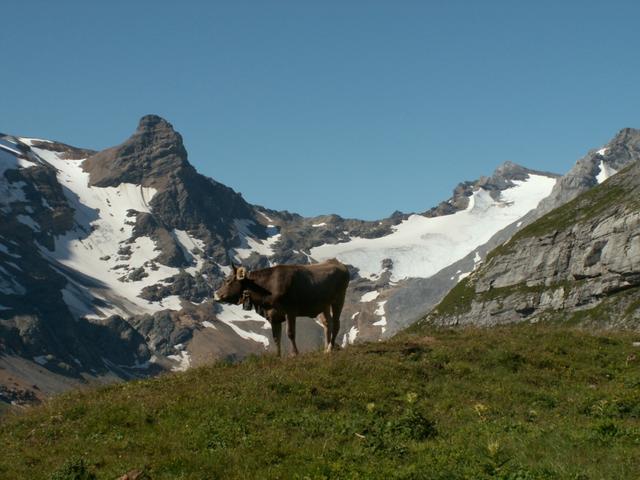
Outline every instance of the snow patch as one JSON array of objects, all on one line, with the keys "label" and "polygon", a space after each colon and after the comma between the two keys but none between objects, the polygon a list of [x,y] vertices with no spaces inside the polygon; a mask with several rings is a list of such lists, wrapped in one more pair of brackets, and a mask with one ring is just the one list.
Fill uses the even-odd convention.
[{"label": "snow patch", "polygon": [[352,326],[350,330],[343,336],[342,346],[345,347],[345,346],[353,344],[355,341],[359,332],[358,328],[356,326]]},{"label": "snow patch", "polygon": [[16,216],[16,219],[21,223],[28,226],[28,227],[37,232],[41,232],[40,226],[34,221],[32,217],[26,215],[20,214]]},{"label": "snow patch", "polygon": [[362,295],[360,299],[360,302],[366,303],[374,300],[379,297],[379,292],[377,291],[371,291]]},{"label": "snow patch", "polygon": [[267,228],[270,235],[266,240],[255,239],[249,227],[256,224],[253,220],[245,219],[235,219],[234,223],[241,236],[241,246],[235,249],[235,258],[239,261],[250,257],[254,252],[262,256],[268,257],[274,255],[273,247],[280,239],[281,235],[277,231],[277,227],[270,225]]},{"label": "snow patch", "polygon": [[599,172],[596,177],[598,184],[602,183],[609,178],[617,173],[618,171],[609,166],[601,159],[599,166]]},{"label": "snow patch", "polygon": [[21,256],[17,254],[11,253],[6,245],[0,243],[0,252],[4,253],[5,254],[14,258],[21,258]]},{"label": "snow patch", "polygon": [[270,223],[274,223],[274,220],[268,216],[263,212],[258,212]]},{"label": "snow patch", "polygon": [[177,344],[174,348],[178,351],[177,354],[169,355],[166,357],[178,363],[170,369],[173,371],[186,371],[190,367],[191,361],[189,352],[185,350],[182,344]]},{"label": "snow patch", "polygon": [[36,142],[43,143],[53,143],[52,141],[43,139],[36,138],[18,137],[21,142],[31,146]]},{"label": "snow patch", "polygon": [[11,155],[5,154],[14,161],[6,162],[2,159],[4,151],[0,150],[0,211],[9,212],[12,203],[21,202],[27,202],[23,188],[27,184],[23,181],[11,182],[3,175],[5,171],[16,167],[15,158]]},{"label": "snow patch", "polygon": [[321,222],[323,223],[313,224],[312,223],[312,227],[316,228],[325,226],[327,225],[326,222]]},{"label": "snow patch", "polygon": [[241,338],[254,341],[263,345],[266,350],[269,346],[269,339],[264,335],[251,331],[240,328],[237,323],[252,321],[262,323],[262,329],[270,329],[270,324],[265,318],[259,315],[254,311],[244,311],[240,305],[221,305],[222,311],[215,314],[217,319],[231,328]]},{"label": "snow patch", "polygon": [[[205,260],[203,256],[204,254],[205,244],[203,241],[192,236],[187,232],[182,230],[174,229],[173,234],[182,249],[186,259],[193,264],[185,270],[192,275],[195,275],[202,267]],[[199,253],[194,253],[194,251]]]},{"label": "snow patch", "polygon": [[26,289],[16,280],[14,276],[4,268],[0,266],[0,292],[5,294],[22,295],[26,294]]},{"label": "snow patch", "polygon": [[374,314],[381,317],[380,319],[372,324],[375,326],[381,326],[383,334],[386,330],[387,322],[385,314],[385,305],[387,302],[386,300],[378,302],[377,308],[374,312]]},{"label": "snow patch", "polygon": [[42,366],[45,366],[48,362],[47,356],[43,355],[39,355],[41,356],[37,356],[33,357],[34,362],[35,362]]}]

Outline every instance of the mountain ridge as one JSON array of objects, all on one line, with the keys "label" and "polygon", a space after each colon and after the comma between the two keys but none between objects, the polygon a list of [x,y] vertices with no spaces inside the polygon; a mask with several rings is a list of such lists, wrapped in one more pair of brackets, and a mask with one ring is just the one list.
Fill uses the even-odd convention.
[{"label": "mountain ridge", "polygon": [[[453,263],[413,277],[404,275],[401,258],[382,254],[370,272],[355,260],[351,266],[352,280],[342,320],[342,345],[387,337],[408,325],[435,304],[457,281],[480,264],[487,248],[483,240],[515,227],[516,221],[549,192],[558,175],[535,171],[508,162],[499,166],[491,176],[458,184],[449,200],[421,214],[396,213],[379,221],[346,219],[334,214],[310,217],[249,204],[232,189],[199,174],[190,163],[180,135],[165,119],[151,115],[142,118],[134,134],[121,144],[99,152],[44,140],[5,137],[0,144],[0,152],[11,154],[10,165],[0,173],[0,188],[32,188],[31,201],[19,192],[1,214],[11,219],[17,230],[0,232],[6,253],[0,250],[0,266],[12,275],[11,254],[32,256],[46,272],[51,288],[45,297],[57,313],[52,316],[46,308],[33,312],[25,325],[18,294],[9,302],[0,291],[0,325],[14,341],[3,349],[33,360],[44,371],[64,366],[59,372],[72,375],[79,383],[147,375],[159,370],[186,368],[220,358],[238,359],[248,354],[264,352],[270,345],[266,321],[253,312],[242,312],[238,307],[214,305],[207,299],[228,271],[231,262],[240,263],[251,269],[278,263],[307,263],[315,261],[314,248],[350,248],[355,241],[388,242],[399,232],[410,232],[410,238],[419,238],[411,225],[421,225],[425,232],[442,222],[476,221],[474,214],[507,214],[499,223],[487,224],[482,239],[470,236]],[[303,348],[312,349],[321,344],[321,329],[313,322],[303,320],[300,331]],[[536,178],[545,181],[546,189],[533,188],[529,207],[510,198]],[[8,244],[18,231],[27,236],[21,251]],[[77,355],[75,346],[83,343],[95,351]],[[44,324],[59,325],[43,337],[39,329]],[[38,171],[47,181],[31,180]],[[29,296],[35,286],[25,280]],[[47,322],[40,316],[51,315]]]}]

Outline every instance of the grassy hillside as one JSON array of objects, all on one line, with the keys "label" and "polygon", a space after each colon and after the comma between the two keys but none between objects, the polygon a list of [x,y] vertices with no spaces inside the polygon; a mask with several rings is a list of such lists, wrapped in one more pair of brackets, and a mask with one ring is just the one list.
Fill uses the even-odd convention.
[{"label": "grassy hillside", "polygon": [[522,325],[486,330],[418,330],[391,341],[354,347],[331,355],[311,354],[283,361],[271,356],[251,359],[239,365],[219,364],[178,374],[62,396],[45,405],[4,419],[0,427],[0,479],[90,478],[113,479],[132,469],[143,469],[153,479],[331,478],[476,479],[635,479],[640,477],[640,362],[640,349],[632,346],[635,337],[628,333],[596,335],[548,326]]}]

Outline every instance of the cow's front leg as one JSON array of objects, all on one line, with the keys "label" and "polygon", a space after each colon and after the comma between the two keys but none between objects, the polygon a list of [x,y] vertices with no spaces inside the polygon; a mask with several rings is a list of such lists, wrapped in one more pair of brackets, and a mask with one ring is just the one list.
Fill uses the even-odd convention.
[{"label": "cow's front leg", "polygon": [[327,308],[324,312],[320,314],[320,318],[323,326],[325,337],[324,348],[325,352],[329,352],[331,344],[333,329],[333,320],[330,309]]},{"label": "cow's front leg", "polygon": [[290,341],[292,348],[292,355],[298,355],[298,350],[295,339],[296,317],[295,315],[286,315],[287,327],[287,335]]},{"label": "cow's front leg", "polygon": [[282,323],[281,321],[271,320],[272,333],[277,352],[277,356],[280,357],[281,355],[281,341]]}]

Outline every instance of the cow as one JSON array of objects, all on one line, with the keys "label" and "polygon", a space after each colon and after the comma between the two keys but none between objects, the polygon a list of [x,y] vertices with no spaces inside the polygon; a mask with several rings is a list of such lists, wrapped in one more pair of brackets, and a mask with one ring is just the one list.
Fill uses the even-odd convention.
[{"label": "cow", "polygon": [[296,317],[301,316],[314,318],[320,315],[325,335],[325,351],[329,352],[336,348],[335,344],[340,327],[340,318],[350,277],[347,267],[334,258],[321,263],[308,265],[281,265],[249,272],[243,267],[237,267],[232,264],[232,271],[223,284],[215,293],[215,300],[223,303],[242,304],[245,309],[253,307],[271,323],[273,336],[279,357],[281,353],[281,336],[282,324],[286,321],[288,337],[292,347],[292,354],[297,356],[298,350],[295,339]]}]

